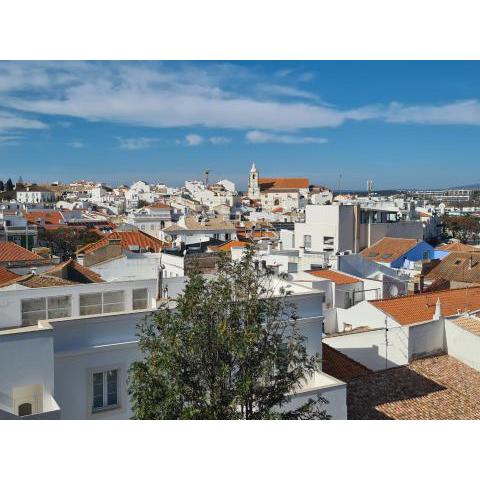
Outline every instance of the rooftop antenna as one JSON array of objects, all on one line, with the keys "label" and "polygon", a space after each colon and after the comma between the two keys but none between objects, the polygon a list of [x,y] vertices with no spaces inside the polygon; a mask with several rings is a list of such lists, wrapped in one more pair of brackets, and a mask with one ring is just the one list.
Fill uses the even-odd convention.
[{"label": "rooftop antenna", "polygon": [[367,187],[368,197],[370,200],[373,191],[374,185],[374,184],[373,180],[367,180]]},{"label": "rooftop antenna", "polygon": [[206,187],[208,187],[209,177],[210,172],[211,174],[211,170],[207,169],[204,171],[205,179],[205,183]]}]

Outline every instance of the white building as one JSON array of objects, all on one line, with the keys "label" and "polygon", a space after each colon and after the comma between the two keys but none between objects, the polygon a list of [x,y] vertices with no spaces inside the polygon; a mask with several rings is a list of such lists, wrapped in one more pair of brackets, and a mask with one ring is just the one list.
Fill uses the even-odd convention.
[{"label": "white building", "polygon": [[16,190],[16,198],[19,203],[26,204],[51,203],[55,202],[55,193],[47,188],[41,187],[37,185],[33,185],[20,189]]},{"label": "white building", "polygon": [[249,174],[248,191],[248,196],[251,200],[259,202],[262,208],[268,210],[272,210],[276,208],[281,208],[285,211],[297,210],[305,207],[309,193],[309,180],[306,178],[261,178],[255,165],[253,163]]},{"label": "white building", "polygon": [[348,251],[356,253],[370,246],[385,236],[404,238],[409,238],[421,240],[423,236],[423,227],[420,221],[397,221],[397,211],[365,208],[355,205],[332,204],[334,205],[306,205],[305,223],[296,223],[294,232],[282,230],[280,237],[285,248],[304,248],[305,250],[322,251],[334,253]]},{"label": "white building", "polygon": [[213,239],[225,242],[237,238],[235,226],[230,221],[218,216],[201,214],[197,215],[182,215],[177,223],[165,228],[162,232],[162,240],[169,242],[175,242],[178,246],[182,243],[186,245],[201,243]]},{"label": "white building", "polygon": [[143,231],[157,238],[161,238],[161,231],[165,228],[173,224],[172,211],[172,206],[159,202],[157,202],[140,209],[129,213],[125,221],[126,223],[130,224]]},{"label": "white building", "polygon": [[480,369],[479,342],[480,326],[477,317],[480,310],[480,286],[467,289],[445,290],[374,301],[365,300],[346,310],[337,309],[337,319],[336,334],[327,335],[324,342],[365,366],[375,371],[407,364],[416,358],[445,352],[470,365],[474,368]]},{"label": "white building", "polygon": [[[19,283],[12,283],[0,289],[0,300],[3,312],[0,322],[0,418],[127,419],[132,416],[127,390],[127,373],[130,366],[140,355],[137,345],[136,326],[145,315],[155,310],[162,294],[158,279],[141,279],[119,280],[105,282],[98,279],[92,283],[75,282],[51,275],[28,275]],[[290,282],[279,282],[276,288],[287,287],[292,293],[290,299],[296,304],[298,312],[297,324],[301,334],[306,338],[306,347],[309,354],[322,353],[322,314],[323,292]],[[305,382],[290,400],[298,404],[320,394],[329,402],[325,408],[334,419],[346,419],[346,384],[324,373],[320,372]],[[75,266],[77,270],[95,280],[94,273],[83,267]]]}]

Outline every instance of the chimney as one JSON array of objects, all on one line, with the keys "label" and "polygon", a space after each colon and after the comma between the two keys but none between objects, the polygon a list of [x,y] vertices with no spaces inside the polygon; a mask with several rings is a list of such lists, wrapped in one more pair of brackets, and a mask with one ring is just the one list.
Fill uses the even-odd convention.
[{"label": "chimney", "polygon": [[440,299],[438,296],[435,308],[435,312],[432,319],[434,320],[438,320],[443,319],[443,314]]},{"label": "chimney", "polygon": [[157,282],[157,300],[159,300],[164,297],[163,296],[163,271],[165,267],[164,266],[160,264],[158,269]]}]

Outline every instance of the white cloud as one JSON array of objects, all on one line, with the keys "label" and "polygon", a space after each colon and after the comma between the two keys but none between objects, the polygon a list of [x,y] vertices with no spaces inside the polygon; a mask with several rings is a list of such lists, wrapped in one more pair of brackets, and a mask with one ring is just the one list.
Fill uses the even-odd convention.
[{"label": "white cloud", "polygon": [[0,132],[5,132],[12,131],[20,129],[43,129],[49,127],[44,123],[33,119],[29,119],[18,115],[3,111],[0,111]]},{"label": "white cloud", "polygon": [[231,142],[231,138],[222,136],[215,136],[209,138],[209,142],[213,144],[214,145],[220,145],[227,144]]},{"label": "white cloud", "polygon": [[186,135],[185,138],[186,141],[189,146],[197,146],[203,143],[204,142],[204,138],[202,136],[195,134],[188,134],[190,135]]},{"label": "white cloud", "polygon": [[[318,101],[317,95],[298,87],[298,83],[312,80],[313,73],[289,69],[280,70],[274,74],[275,84],[268,86],[268,80],[253,69],[227,63],[214,64],[122,62],[99,63],[77,62],[0,62],[0,105],[19,111],[132,125],[161,128],[167,127],[231,129],[288,132],[339,126],[348,121],[372,120],[396,123],[480,125],[480,105],[477,99],[433,105],[402,105],[395,103],[380,105],[367,105],[349,109],[343,109]],[[48,127],[45,123],[16,114],[7,118],[0,111],[0,132],[24,128],[38,129]],[[125,148],[145,148],[145,142],[127,142]]]},{"label": "white cloud", "polygon": [[0,135],[0,147],[3,146],[14,146],[19,145],[19,141],[22,137],[21,136],[13,135]]},{"label": "white cloud", "polygon": [[399,103],[391,103],[385,112],[384,117],[387,122],[398,123],[411,123],[441,125],[453,124],[472,125],[480,125],[480,104],[477,99],[468,100],[439,105],[406,106]]},{"label": "white cloud", "polygon": [[293,144],[323,144],[329,141],[325,138],[319,137],[299,136],[276,134],[257,130],[253,130],[246,133],[246,138],[249,143],[270,143]]},{"label": "white cloud", "polygon": [[84,147],[85,146],[83,142],[78,140],[74,140],[70,142],[67,145],[73,148],[79,149]]},{"label": "white cloud", "polygon": [[150,147],[152,143],[158,141],[158,139],[145,137],[129,138],[117,137],[119,144],[119,148],[129,150],[136,150],[145,149]]},{"label": "white cloud", "polygon": [[[19,95],[16,90],[0,97],[0,103],[19,110],[51,115],[60,115],[80,118],[92,121],[105,121],[153,127],[177,127],[200,126],[217,128],[287,130],[338,126],[353,116],[356,112],[342,111],[323,105],[315,105],[303,102],[287,103],[272,98],[268,100],[256,98],[255,86],[259,81],[245,82],[249,75],[245,71],[227,64],[209,68],[190,67],[176,70],[163,64],[153,66],[124,64],[85,64],[76,62],[71,65],[63,63],[51,65],[51,83],[47,88],[43,79],[30,88],[26,81],[23,85],[27,94]],[[312,95],[289,86],[278,85],[276,95],[287,95],[306,100]],[[22,78],[29,75],[28,66],[22,64]],[[252,85],[253,91],[248,92],[248,85]]]},{"label": "white cloud", "polygon": [[297,98],[301,98],[313,100],[317,100],[319,98],[316,94],[300,89],[291,86],[271,84],[258,84],[257,87],[258,91],[265,95],[272,96],[276,96]]}]

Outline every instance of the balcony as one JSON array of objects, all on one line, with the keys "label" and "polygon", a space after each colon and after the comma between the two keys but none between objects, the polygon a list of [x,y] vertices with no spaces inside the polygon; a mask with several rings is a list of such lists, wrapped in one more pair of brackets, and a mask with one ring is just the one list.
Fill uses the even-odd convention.
[{"label": "balcony", "polygon": [[13,388],[11,396],[4,393],[0,392],[0,420],[53,420],[61,418],[61,409],[51,394],[44,393],[42,385],[31,385]]}]

